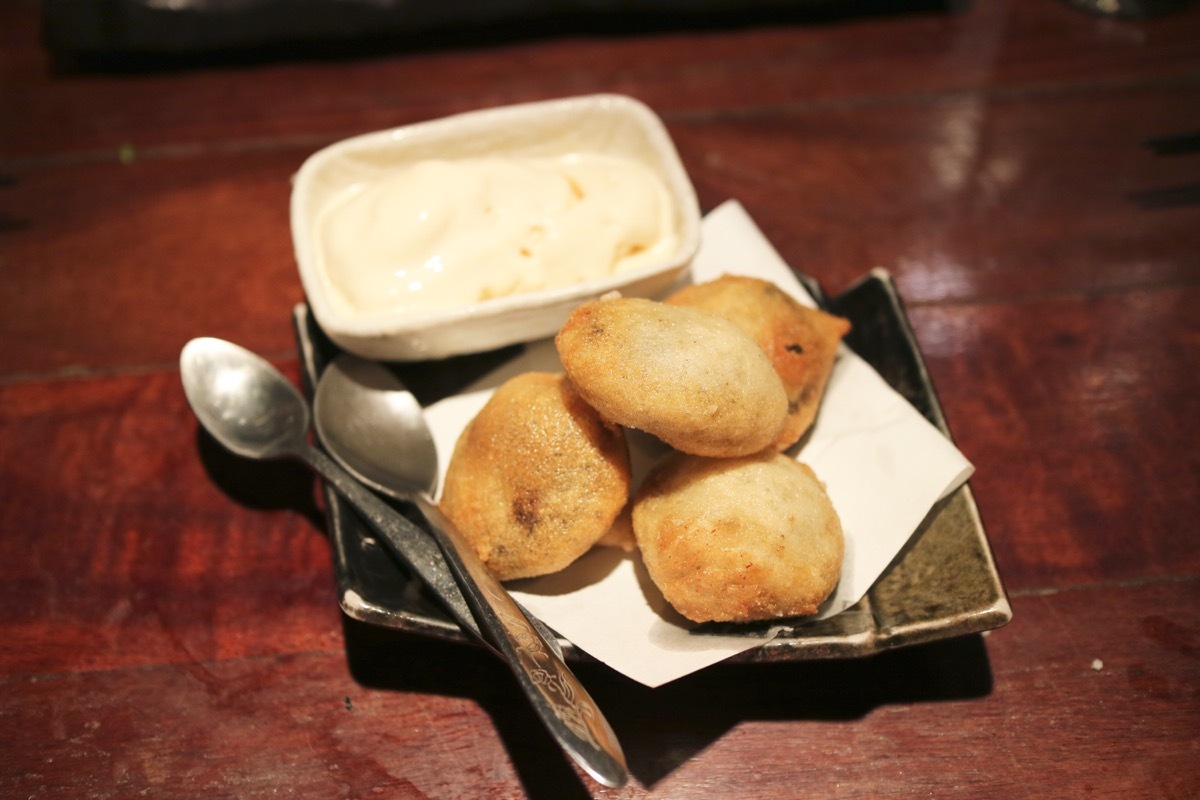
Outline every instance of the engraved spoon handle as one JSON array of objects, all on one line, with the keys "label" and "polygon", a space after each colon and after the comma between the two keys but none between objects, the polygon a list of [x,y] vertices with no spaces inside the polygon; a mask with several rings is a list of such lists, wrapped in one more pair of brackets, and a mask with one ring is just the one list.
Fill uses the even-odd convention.
[{"label": "engraved spoon handle", "polygon": [[320,475],[352,506],[357,510],[372,529],[386,541],[392,551],[401,557],[434,594],[441,599],[457,622],[468,632],[486,641],[451,572],[447,570],[441,548],[419,528],[345,471],[342,467],[320,450],[306,444],[296,448],[295,455]]},{"label": "engraved spoon handle", "polygon": [[[492,649],[497,649],[482,632],[453,575],[449,570],[441,548],[427,533],[395,510],[320,450],[306,444],[294,454],[320,475],[352,506],[357,510],[371,529],[384,540],[392,551],[400,557],[435,596],[439,598],[460,626]],[[562,651],[554,634],[539,621],[532,617],[531,622],[561,659]]]},{"label": "engraved spoon handle", "polygon": [[481,561],[454,525],[428,497],[422,493],[413,495],[413,500],[427,521],[479,622],[480,627],[505,656],[522,689],[561,745],[594,779],[607,786],[621,786],[627,779],[627,770],[619,743],[603,715],[583,686],[524,615],[515,601],[494,575]]}]

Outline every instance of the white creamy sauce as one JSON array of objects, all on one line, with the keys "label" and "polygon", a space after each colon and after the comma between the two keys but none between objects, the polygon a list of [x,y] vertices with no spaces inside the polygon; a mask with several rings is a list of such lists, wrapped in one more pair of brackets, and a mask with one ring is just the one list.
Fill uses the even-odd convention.
[{"label": "white creamy sauce", "polygon": [[665,185],[650,168],[631,160],[602,154],[574,154],[553,158],[484,158],[420,161],[348,188],[333,199],[317,218],[317,248],[321,266],[344,312],[370,315],[405,309],[443,309],[526,292],[559,287],[635,269],[664,259],[678,246],[671,202]]}]

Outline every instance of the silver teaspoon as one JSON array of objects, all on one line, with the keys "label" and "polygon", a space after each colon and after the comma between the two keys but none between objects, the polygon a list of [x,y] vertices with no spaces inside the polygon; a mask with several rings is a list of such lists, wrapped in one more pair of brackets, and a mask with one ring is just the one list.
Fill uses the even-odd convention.
[{"label": "silver teaspoon", "polygon": [[220,339],[200,338],[187,343],[180,356],[181,377],[187,399],[199,421],[225,448],[239,455],[255,459],[294,458],[307,464],[327,481],[363,515],[370,525],[442,602],[465,630],[481,638],[482,634],[436,544],[425,533],[357,481],[322,452],[307,443],[310,415],[307,403],[294,386],[268,362],[248,350]]},{"label": "silver teaspoon", "polygon": [[[200,338],[187,343],[181,355],[181,371],[186,397],[203,426],[228,449],[242,456],[259,459],[292,457],[307,463],[339,492],[442,602],[462,627],[495,651],[495,647],[484,637],[437,544],[427,534],[383,502],[322,452],[307,444],[310,412],[304,399],[285,377],[266,361],[235,344],[212,338]],[[534,623],[561,656],[556,637],[535,618]]]},{"label": "silver teaspoon", "polygon": [[[270,363],[239,346],[218,339],[204,338],[190,341],[181,352],[180,365],[185,394],[199,421],[224,447],[241,456],[258,459],[294,458],[305,463],[321,475],[362,514],[366,521],[444,604],[464,629],[487,642],[448,567],[437,543],[351,476],[319,450],[307,443],[310,412],[301,394]],[[586,763],[580,764],[601,783],[614,775],[612,786],[624,781],[626,772],[596,771]],[[575,751],[567,750],[569,754],[579,760]]]},{"label": "silver teaspoon", "polygon": [[482,628],[509,665],[530,702],[566,752],[595,779],[606,786],[621,786],[628,778],[619,742],[592,698],[463,537],[430,497],[438,472],[437,454],[422,410],[413,396],[389,370],[374,362],[343,354],[327,367],[319,380],[314,402],[315,425],[320,438],[333,457],[361,482],[385,494],[413,502],[428,522],[432,532]]}]

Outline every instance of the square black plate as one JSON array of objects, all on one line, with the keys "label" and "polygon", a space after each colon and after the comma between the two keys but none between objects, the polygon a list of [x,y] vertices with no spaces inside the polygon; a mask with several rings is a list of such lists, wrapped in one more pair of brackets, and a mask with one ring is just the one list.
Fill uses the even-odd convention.
[{"label": "square black plate", "polygon": [[[1011,620],[1011,610],[969,485],[965,485],[935,506],[900,554],[861,601],[834,617],[797,624],[763,645],[734,656],[731,661],[748,662],[858,657],[889,649],[997,628]],[[341,607],[353,619],[437,638],[471,642],[418,581],[374,539],[353,511],[326,487],[327,512]],[[822,307],[849,319],[854,327],[845,342],[947,437],[949,431],[895,286],[887,271],[874,270],[839,296],[828,298],[812,280],[801,279]],[[489,353],[430,362],[392,365],[424,406],[457,392],[521,351],[519,346]],[[305,304],[296,306],[293,320],[309,394],[325,365],[340,352],[319,328]],[[700,631],[760,634],[765,624],[705,626]],[[588,656],[565,639],[559,641],[567,658],[587,660]]]}]

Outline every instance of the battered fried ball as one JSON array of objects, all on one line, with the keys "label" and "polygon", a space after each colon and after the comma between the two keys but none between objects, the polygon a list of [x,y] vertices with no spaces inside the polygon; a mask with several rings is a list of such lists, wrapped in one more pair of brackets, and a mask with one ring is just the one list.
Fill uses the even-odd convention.
[{"label": "battered fried ball", "polygon": [[460,435],[447,470],[440,506],[501,581],[560,571],[592,547],[608,530],[629,499],[630,487],[629,454],[622,430],[607,424],[575,391],[562,374],[524,373],[502,384]]},{"label": "battered fried ball", "polygon": [[782,454],[769,452],[737,459],[708,459],[674,453],[656,466],[638,492],[633,507],[633,528],[649,575],[671,605],[681,614],[694,622],[741,622],[814,614],[836,586],[842,567],[844,543],[840,521],[822,486],[810,468]]},{"label": "battered fried ball", "polygon": [[763,352],[737,325],[711,312],[637,298],[612,298],[586,303],[575,309],[557,335],[556,344],[564,369],[581,396],[609,421],[652,434],[679,451],[715,457],[743,456],[772,446],[787,413],[787,398],[782,382]]},{"label": "battered fried ball", "polygon": [[788,416],[775,441],[776,448],[782,451],[797,442],[813,423],[834,364],[839,344],[850,328],[849,321],[803,305],[770,282],[750,277],[725,275],[713,281],[686,287],[665,299],[670,304],[705,309],[733,321],[754,339],[766,354],[783,382],[788,398]]}]

